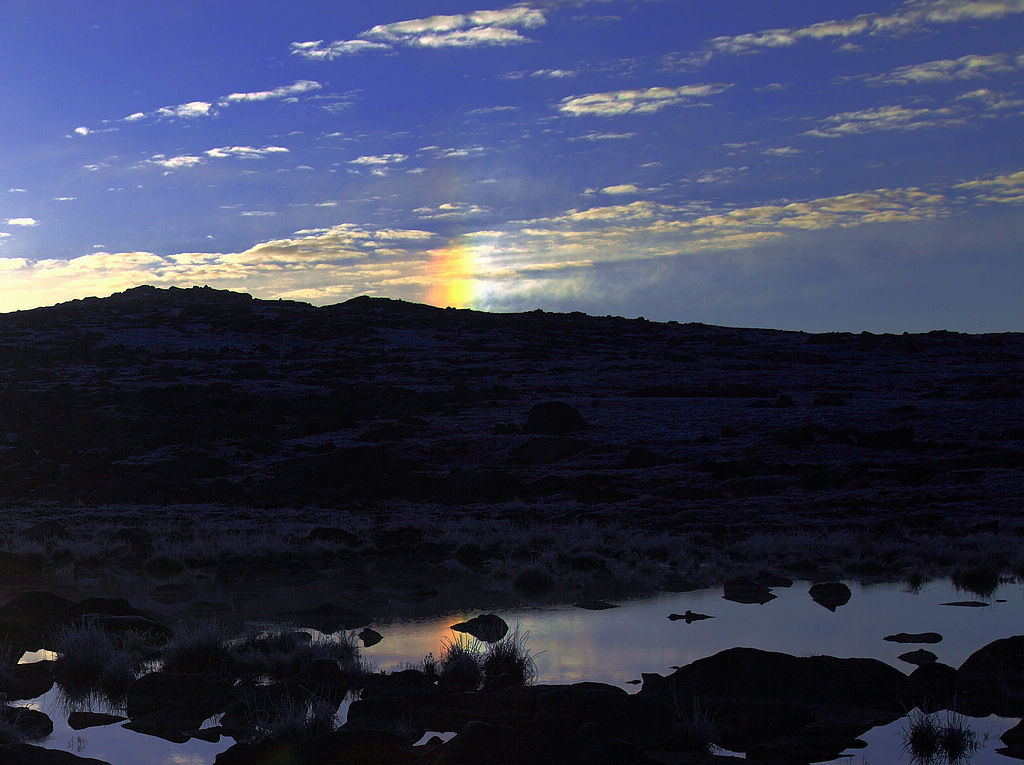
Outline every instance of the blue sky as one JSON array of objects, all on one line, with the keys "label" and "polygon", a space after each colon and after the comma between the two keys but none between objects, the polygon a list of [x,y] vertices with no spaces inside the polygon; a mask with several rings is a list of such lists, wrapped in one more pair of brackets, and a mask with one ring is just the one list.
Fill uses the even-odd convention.
[{"label": "blue sky", "polygon": [[507,5],[437,0],[356,2],[196,0],[177,2],[13,0],[0,13],[0,312],[149,285],[206,285],[325,304],[364,294],[491,310],[557,310],[818,331],[1022,330],[1024,320],[1024,0],[714,0],[545,0]]}]

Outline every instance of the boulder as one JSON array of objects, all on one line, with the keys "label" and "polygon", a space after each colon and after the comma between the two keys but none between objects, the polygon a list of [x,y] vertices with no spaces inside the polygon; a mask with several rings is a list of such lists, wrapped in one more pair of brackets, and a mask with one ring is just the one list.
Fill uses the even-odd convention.
[{"label": "boulder", "polygon": [[776,598],[769,587],[758,583],[748,578],[742,578],[725,581],[723,599],[743,604],[758,604],[762,605]]},{"label": "boulder", "polygon": [[967,658],[958,670],[958,682],[969,714],[973,716],[985,716],[992,714],[1008,717],[1024,717],[1024,634],[994,641],[980,649]]},{"label": "boulder", "polygon": [[66,751],[35,746],[23,743],[0,744],[0,761],[7,765],[110,765],[107,762],[91,758],[80,757]]},{"label": "boulder", "polygon": [[918,649],[899,655],[897,658],[902,661],[919,666],[925,664],[937,662],[938,656],[932,652],[925,649]]},{"label": "boulder", "polygon": [[141,676],[129,685],[127,692],[127,714],[134,721],[169,707],[181,706],[189,709],[202,720],[223,710],[231,696],[231,682],[226,680],[210,680],[197,675],[182,673],[156,672]]},{"label": "boulder", "polygon": [[82,711],[76,711],[70,713],[68,717],[68,725],[73,730],[81,730],[93,727],[105,726],[125,721],[125,717],[112,714]]},{"label": "boulder", "polygon": [[465,622],[461,622],[451,626],[451,630],[468,634],[483,642],[492,643],[500,641],[508,633],[509,627],[502,617],[492,614],[485,614],[473,618]]},{"label": "boulder", "polygon": [[16,728],[22,737],[29,740],[38,740],[49,736],[53,731],[53,722],[46,714],[33,708],[9,706],[5,704],[0,707],[0,720]]},{"label": "boulder", "polygon": [[621,740],[599,737],[576,737],[566,734],[552,734],[478,722],[470,722],[453,739],[423,755],[419,761],[422,765],[520,765],[527,763],[534,765],[637,765],[654,762],[635,746]]},{"label": "boulder", "polygon": [[933,632],[919,633],[906,633],[902,632],[884,637],[883,640],[891,642],[902,643],[908,643],[935,644],[942,641],[942,636],[938,633]]},{"label": "boulder", "polygon": [[564,435],[584,430],[590,427],[577,409],[566,403],[557,401],[538,403],[530,409],[524,430],[528,433],[540,433],[552,435]]},{"label": "boulder", "polygon": [[850,599],[852,594],[849,588],[846,584],[839,582],[830,582],[828,583],[819,583],[812,586],[809,591],[810,596],[815,602],[831,611],[835,612],[837,608],[846,604]]}]

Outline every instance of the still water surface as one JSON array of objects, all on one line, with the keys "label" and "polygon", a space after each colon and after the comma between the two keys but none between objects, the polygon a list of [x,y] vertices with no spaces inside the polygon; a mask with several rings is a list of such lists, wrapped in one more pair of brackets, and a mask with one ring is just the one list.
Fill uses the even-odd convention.
[{"label": "still water surface", "polygon": [[[789,588],[775,588],[776,599],[762,605],[739,604],[723,599],[721,590],[676,594],[620,603],[617,608],[596,611],[573,607],[525,608],[498,612],[512,626],[529,633],[528,647],[535,657],[539,683],[548,684],[589,680],[616,684],[634,693],[642,673],[670,674],[674,668],[731,647],[744,646],[801,655],[877,658],[908,673],[915,668],[896,657],[919,646],[883,641],[884,636],[900,632],[939,632],[944,640],[927,648],[943,663],[958,667],[970,654],[993,640],[1024,633],[1024,586],[1006,583],[978,609],[941,604],[977,598],[956,590],[947,582],[933,582],[912,593],[901,585],[853,586],[851,601],[832,612],[810,599],[807,583],[798,582]],[[35,703],[54,720],[55,730],[45,745],[120,765],[209,765],[232,741],[211,743],[195,740],[180,745],[125,730],[117,725],[74,732],[68,728],[57,691],[52,691]],[[482,611],[448,613],[412,620],[379,618],[373,625],[385,640],[363,651],[376,669],[388,670],[419,662],[428,654],[439,655],[443,637],[453,637],[450,626]],[[855,752],[838,763],[894,763],[910,761],[901,751],[900,722],[865,735],[869,748]],[[1013,761],[997,753],[999,735],[1018,721],[992,718],[972,721],[983,745],[971,765],[1008,765]],[[715,618],[690,623],[668,620],[669,613],[683,614],[688,610]]]}]

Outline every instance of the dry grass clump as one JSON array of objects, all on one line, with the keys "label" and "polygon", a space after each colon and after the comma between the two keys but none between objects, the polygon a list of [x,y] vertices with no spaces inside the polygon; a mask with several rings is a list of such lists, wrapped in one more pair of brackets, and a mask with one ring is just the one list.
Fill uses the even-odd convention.
[{"label": "dry grass clump", "polygon": [[440,682],[444,685],[473,688],[478,688],[483,679],[483,674],[479,642],[470,636],[460,633],[453,638],[443,637],[438,673]]},{"label": "dry grass clump", "polygon": [[911,762],[917,765],[960,765],[968,762],[981,746],[978,737],[969,724],[965,716],[953,711],[947,711],[944,720],[937,714],[928,714],[916,708],[906,719],[905,725],[901,733],[904,749],[911,757]]},{"label": "dry grass clump", "polygon": [[338,726],[337,711],[338,707],[320,699],[314,698],[304,701],[290,699],[256,722],[250,741],[255,743],[303,741],[333,732]]},{"label": "dry grass clump", "polygon": [[221,676],[227,673],[231,666],[231,658],[225,629],[214,621],[203,621],[187,625],[177,632],[167,643],[162,658],[164,671]]},{"label": "dry grass clump", "polygon": [[488,645],[484,652],[481,666],[485,678],[492,679],[506,676],[511,684],[520,686],[532,684],[536,680],[537,672],[534,656],[527,647],[530,631],[520,633],[518,623],[515,628],[499,641]]},{"label": "dry grass clump", "polygon": [[135,680],[154,651],[153,647],[144,635],[134,632],[112,635],[91,621],[86,621],[59,627],[51,636],[53,649],[57,655],[54,665],[54,679],[69,698],[85,697],[98,688],[112,702],[122,697],[131,683]]}]

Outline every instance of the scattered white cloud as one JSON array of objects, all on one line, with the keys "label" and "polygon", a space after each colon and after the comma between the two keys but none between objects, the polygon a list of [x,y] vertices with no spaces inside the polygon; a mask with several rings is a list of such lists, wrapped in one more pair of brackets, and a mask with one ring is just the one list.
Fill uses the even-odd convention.
[{"label": "scattered white cloud", "polygon": [[169,170],[174,170],[191,167],[201,164],[205,161],[203,157],[194,155],[181,155],[172,157],[168,157],[163,154],[156,154],[143,162],[143,164],[159,166]]},{"label": "scattered white cloud", "polygon": [[761,153],[768,156],[785,157],[795,156],[803,153],[802,151],[793,147],[785,146],[787,147],[779,147],[764,149]]},{"label": "scattered white cloud", "polygon": [[78,135],[83,136],[89,135],[92,131],[87,127],[81,126],[74,129],[74,133]]},{"label": "scattered white cloud", "polygon": [[1024,69],[1024,61],[1004,53],[988,55],[968,55],[955,59],[945,59],[900,67],[885,73],[864,76],[859,78],[872,85],[914,85],[961,80],[1018,72]]},{"label": "scattered white cloud", "polygon": [[225,106],[236,103],[245,102],[257,102],[278,99],[292,99],[299,95],[322,89],[321,83],[310,80],[298,80],[292,85],[279,87],[269,90],[250,92],[237,92],[228,95],[219,100],[218,105]]},{"label": "scattered white cloud", "polygon": [[36,219],[29,217],[17,217],[7,219],[6,224],[10,226],[29,227],[34,227],[38,225],[38,221]]},{"label": "scattered white cloud", "polygon": [[603,132],[593,132],[577,137],[572,137],[568,140],[604,141],[607,140],[626,140],[636,137],[636,132],[613,133]]},{"label": "scattered white cloud", "polygon": [[370,167],[380,167],[404,162],[409,159],[409,155],[398,153],[391,153],[380,155],[365,155],[349,161],[348,164]]},{"label": "scattered white cloud", "polygon": [[625,90],[569,97],[562,100],[558,107],[561,113],[575,116],[617,116],[630,113],[643,114],[655,113],[668,106],[692,104],[704,98],[722,93],[732,85],[722,83],[680,86],[675,88],[663,87],[655,87],[639,90]]},{"label": "scattered white cloud", "polygon": [[640,193],[640,189],[634,184],[621,184],[602,188],[601,193],[608,195],[632,195]]},{"label": "scattered white cloud", "polygon": [[519,30],[535,28],[546,24],[546,17],[542,10],[517,5],[503,10],[478,11],[466,14],[442,15],[378,25],[362,32],[357,39],[336,41],[325,44],[323,40],[291,43],[291,53],[311,60],[327,60],[374,50],[387,51],[402,47],[441,48],[460,48],[486,46],[504,46],[529,42],[530,38],[523,36]]},{"label": "scattered white cloud", "polygon": [[977,192],[975,203],[1020,204],[1024,204],[1024,170],[1013,173],[1006,174],[987,179],[978,179],[957,184],[954,188],[973,192]]},{"label": "scattered white cloud", "polygon": [[155,111],[155,116],[165,118],[192,119],[210,116],[213,105],[212,103],[203,101],[195,101],[175,106],[164,107]]},{"label": "scattered white cloud", "polygon": [[769,49],[790,47],[804,41],[834,41],[847,48],[854,46],[852,38],[864,36],[885,36],[904,35],[924,31],[935,26],[966,22],[993,21],[1024,12],[1024,4],[1019,0],[905,0],[895,12],[887,14],[871,13],[857,15],[850,19],[825,21],[801,27],[765,29],[757,32],[713,38],[706,49],[685,57],[685,64],[702,64],[715,55],[741,55],[761,52]]},{"label": "scattered white cloud", "polygon": [[487,214],[491,211],[489,207],[468,203],[454,202],[456,203],[444,203],[436,207],[421,207],[414,210],[415,215],[422,220],[446,220],[468,218]]},{"label": "scattered white cloud", "polygon": [[856,111],[845,112],[830,116],[820,121],[820,127],[807,131],[807,135],[823,138],[835,138],[851,135],[858,135],[880,131],[907,130],[963,124],[965,119],[952,108],[910,108],[899,105],[892,105]]},{"label": "scattered white cloud", "polygon": [[268,217],[275,216],[277,213],[273,211],[266,211],[256,210],[254,211],[243,211],[238,214],[244,217]]},{"label": "scattered white cloud", "polygon": [[8,193],[28,193],[28,189],[17,187],[13,187],[8,189]]},{"label": "scattered white cloud", "polygon": [[290,153],[287,148],[279,146],[267,146],[260,148],[256,148],[249,146],[231,146],[211,149],[205,152],[206,156],[212,158],[227,158],[231,157],[243,159],[260,159],[273,154]]},{"label": "scattered white cloud", "polygon": [[74,201],[78,198],[74,196],[65,196],[63,197],[54,197],[53,200],[56,201],[63,202],[70,201]]}]

